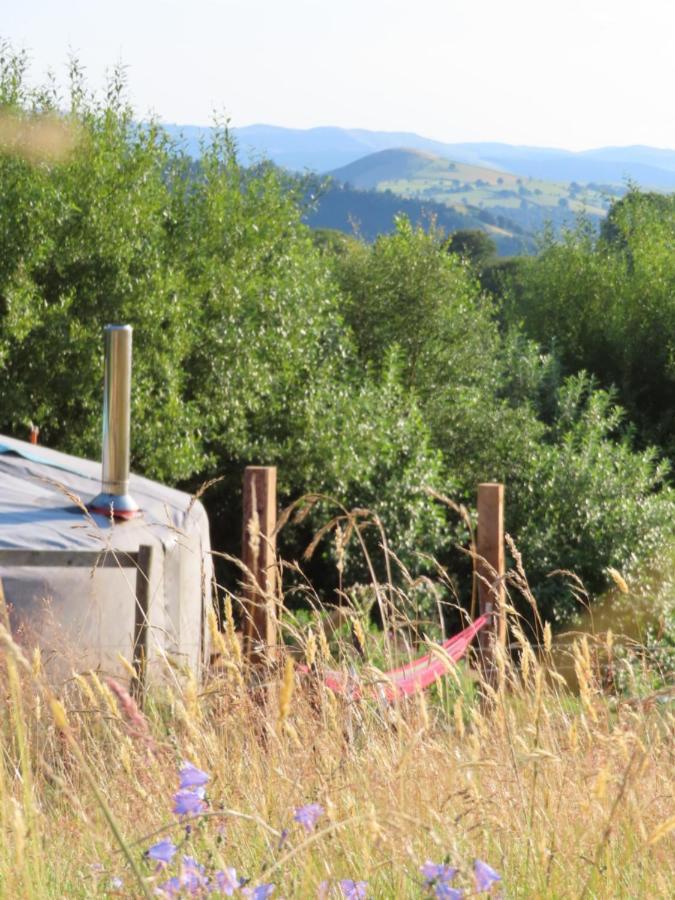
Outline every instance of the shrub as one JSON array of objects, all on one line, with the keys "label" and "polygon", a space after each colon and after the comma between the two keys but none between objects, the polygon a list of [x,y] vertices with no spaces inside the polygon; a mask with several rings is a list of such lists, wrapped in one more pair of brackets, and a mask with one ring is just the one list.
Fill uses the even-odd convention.
[{"label": "shrub", "polygon": [[509,309],[512,321],[522,321],[530,335],[545,346],[554,348],[569,374],[583,368],[596,375],[604,389],[616,387],[620,401],[638,428],[638,437],[643,446],[656,442],[671,458],[675,449],[675,415],[671,398],[675,392],[675,258],[672,249],[675,238],[675,197],[640,193],[634,186],[624,198],[614,203],[604,223],[599,237],[585,220],[558,240],[548,233],[538,258],[512,272]]},{"label": "shrub", "polygon": [[675,529],[675,494],[666,485],[667,465],[658,462],[654,449],[636,453],[627,438],[613,440],[623,419],[623,412],[615,403],[612,394],[594,388],[592,379],[583,373],[566,380],[559,390],[557,417],[551,429],[549,442],[541,445],[534,464],[531,483],[518,500],[520,524],[516,535],[531,579],[536,584],[540,608],[544,616],[562,621],[579,609],[572,596],[561,594],[559,584],[545,576],[554,569],[570,570],[580,577],[589,591],[597,593],[607,587],[607,567],[613,567],[638,576],[645,561],[659,556],[672,540]]},{"label": "shrub", "polygon": [[532,584],[546,615],[563,620],[576,609],[560,583],[546,577],[552,569],[567,568],[577,573],[594,592],[605,588],[607,566],[631,569],[673,538],[673,495],[663,487],[668,467],[658,463],[655,451],[633,452],[630,434],[621,431],[623,416],[611,394],[597,390],[594,381],[584,374],[566,379],[557,356],[545,353],[515,325],[500,332],[497,323],[501,309],[485,297],[469,268],[441,250],[439,240],[401,219],[395,236],[381,237],[371,248],[361,247],[339,258],[335,266],[348,297],[346,311],[364,362],[376,368],[393,346],[402,354],[404,382],[417,398],[436,447],[443,454],[447,482],[457,486],[457,499],[472,505],[478,481],[505,481],[507,493],[507,527],[523,553]]},{"label": "shrub", "polygon": [[[139,125],[133,121],[120,73],[114,74],[102,100],[87,91],[76,63],[72,65],[68,111],[60,120],[79,137],[74,150],[62,162],[21,158],[15,153],[0,155],[0,430],[23,435],[29,420],[40,424],[44,441],[76,454],[99,455],[103,324],[122,320],[135,326],[133,403],[133,467],[154,478],[195,486],[215,474],[226,479],[208,500],[216,546],[239,550],[238,500],[243,466],[252,462],[279,465],[282,502],[310,490],[336,494],[344,503],[374,504],[409,562],[412,546],[433,549],[441,528],[438,513],[418,490],[424,482],[437,483],[439,463],[419,414],[397,382],[399,368],[385,366],[379,376],[364,377],[340,313],[339,292],[327,261],[314,246],[288,183],[271,167],[242,171],[226,127],[216,131],[197,166],[155,124]],[[0,69],[0,103],[7,118],[39,122],[65,105],[56,97],[25,87],[25,59],[5,49]]]},{"label": "shrub", "polygon": [[[378,516],[406,565],[419,568],[420,553],[452,559],[450,547],[461,528],[450,525],[422,491],[426,485],[471,503],[478,481],[497,480],[507,483],[509,527],[524,551],[537,588],[553,598],[545,573],[558,565],[575,569],[600,590],[603,568],[634,565],[672,531],[672,497],[660,489],[665,475],[651,452],[634,454],[627,438],[615,440],[620,419],[610,399],[582,378],[564,383],[556,353],[546,354],[515,325],[502,328],[518,303],[529,313],[528,327],[536,336],[557,335],[567,370],[626,341],[631,402],[649,415],[643,392],[661,374],[667,383],[671,306],[667,228],[648,206],[626,204],[613,218],[626,243],[579,229],[561,245],[549,242],[538,260],[515,270],[525,283],[505,313],[483,291],[470,265],[445,251],[439,231],[425,231],[400,217],[395,233],[368,247],[357,241],[317,248],[305,224],[292,183],[269,165],[243,171],[226,127],[217,129],[196,164],[154,124],[137,125],[126,102],[123,77],[115,72],[102,100],[88,92],[76,63],[72,65],[69,98],[64,102],[50,89],[27,88],[25,56],[0,51],[0,110],[17,134],[47,122],[69,136],[67,154],[23,152],[17,139],[0,156],[0,430],[24,435],[29,420],[40,425],[45,442],[78,454],[99,455],[102,328],[107,321],[126,321],[136,327],[133,415],[134,467],[152,477],[194,488],[215,475],[223,479],[207,499],[216,547],[238,552],[240,539],[240,478],[246,463],[278,464],[282,503],[308,492],[330,494],[345,506],[369,507]],[[295,557],[326,512],[285,536],[285,556]],[[606,299],[614,284],[625,308]],[[666,434],[669,412],[663,412],[656,429]],[[644,383],[635,379],[639,362],[649,374]],[[364,570],[347,554],[352,577]],[[327,591],[334,586],[330,576],[316,575]],[[368,531],[371,547],[378,547],[378,532]],[[543,314],[532,301],[540,288]]]}]

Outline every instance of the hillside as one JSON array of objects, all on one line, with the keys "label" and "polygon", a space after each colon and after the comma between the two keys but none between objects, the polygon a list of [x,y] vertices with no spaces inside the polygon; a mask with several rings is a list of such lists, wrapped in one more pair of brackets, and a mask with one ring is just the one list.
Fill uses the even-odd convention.
[{"label": "hillside", "polygon": [[[429,152],[412,149],[389,149],[372,154],[331,172],[332,177],[354,188],[392,192],[404,197],[444,204],[463,214],[470,210],[485,211],[510,220],[526,231],[537,232],[549,221],[557,228],[572,224],[579,213],[584,212],[593,222],[604,218],[610,201],[608,188],[602,192],[596,188],[582,186],[576,183],[563,184],[517,175],[501,170],[447,159]],[[617,188],[613,193],[617,197],[622,191]]]},{"label": "hillside", "polygon": [[405,214],[414,225],[428,225],[431,220],[448,234],[460,229],[479,229],[484,231],[494,240],[499,256],[509,256],[533,252],[535,247],[534,238],[509,219],[475,208],[468,208],[463,211],[443,203],[402,197],[389,191],[364,190],[351,187],[333,180],[316,192],[303,219],[313,229],[336,229],[347,234],[357,234],[368,242],[372,241],[379,235],[394,232],[396,215]]},{"label": "hillside", "polygon": [[[326,172],[339,168],[375,152],[404,147],[423,151],[456,161],[496,169],[502,169],[517,175],[556,181],[621,185],[629,178],[644,187],[670,191],[675,190],[675,150],[640,146],[599,148],[576,152],[555,148],[520,146],[494,142],[445,143],[410,132],[390,132],[332,127],[297,129],[259,124],[231,129],[239,144],[242,161],[247,163],[266,158],[285,168],[296,171]],[[199,156],[199,141],[210,134],[211,128],[204,126],[166,124],[165,129],[173,136],[182,136],[186,151],[195,156]]]},{"label": "hillside", "polygon": [[[392,230],[394,215],[407,209],[412,221],[421,221],[432,213],[445,229],[482,227],[496,240],[500,253],[525,252],[533,246],[534,236],[550,223],[556,231],[573,224],[581,211],[595,224],[602,220],[612,200],[625,193],[627,179],[657,190],[675,190],[675,151],[639,146],[602,148],[576,153],[560,149],[517,146],[494,142],[446,144],[409,132],[383,132],[332,127],[290,129],[263,124],[232,129],[241,162],[250,166],[265,159],[291,172],[330,173],[338,184],[324,192],[307,221],[315,227],[329,227],[351,232],[356,222],[364,238]],[[180,140],[186,153],[198,157],[212,130],[208,127],[165,125],[168,134]],[[376,193],[398,195],[399,199],[376,199]]]}]

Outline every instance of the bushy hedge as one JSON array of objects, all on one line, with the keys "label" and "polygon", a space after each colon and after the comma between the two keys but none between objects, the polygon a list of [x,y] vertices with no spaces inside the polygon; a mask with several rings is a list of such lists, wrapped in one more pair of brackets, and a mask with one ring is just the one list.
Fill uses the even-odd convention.
[{"label": "bushy hedge", "polygon": [[621,403],[638,429],[638,438],[643,446],[656,442],[671,459],[675,451],[675,201],[675,195],[643,193],[633,186],[626,196],[614,204],[599,234],[584,220],[558,240],[548,233],[538,257],[525,261],[505,276],[504,283],[509,318],[523,323],[529,334],[547,348],[554,349],[569,374],[583,368],[595,374],[604,388],[616,388]]},{"label": "bushy hedge", "polygon": [[545,615],[562,620],[575,610],[571,599],[547,574],[554,569],[569,569],[581,577],[592,592],[605,587],[607,566],[633,571],[673,539],[675,498],[666,481],[668,468],[654,450],[635,451],[621,410],[610,393],[600,390],[586,373],[566,377],[556,356],[544,353],[517,327],[499,330],[500,309],[483,294],[470,266],[440,251],[439,235],[414,228],[403,219],[395,235],[380,238],[370,247],[360,246],[335,257],[335,270],[347,297],[346,308],[364,363],[376,369],[393,345],[402,349],[406,363],[402,371],[405,385],[419,404],[435,444],[443,455],[448,481],[456,484],[456,497],[471,505],[477,481],[505,481],[507,492],[507,528],[522,553],[529,578]]},{"label": "bushy hedge", "polygon": [[[432,447],[427,426],[400,384],[395,366],[371,376],[361,369],[349,328],[342,322],[340,292],[285,183],[268,167],[249,174],[240,168],[226,128],[216,132],[197,167],[156,125],[136,125],[125,100],[123,80],[115,75],[103,100],[89,94],[75,65],[65,122],[77,136],[76,150],[61,162],[27,159],[12,151],[0,155],[0,260],[0,430],[25,437],[30,420],[40,425],[42,441],[70,452],[99,456],[103,325],[125,321],[135,326],[133,401],[133,468],[157,479],[194,486],[211,477],[225,475],[225,481],[208,497],[216,544],[237,552],[240,535],[238,505],[243,467],[248,463],[278,464],[282,502],[312,490],[334,495],[349,504],[376,505],[396,545],[410,562],[420,548],[432,553],[448,536],[443,517],[422,492],[423,485],[443,486],[440,456]],[[43,121],[65,105],[58,97],[26,87],[25,60],[5,48],[0,74],[0,107],[7,122]]]},{"label": "bushy hedge", "polygon": [[[226,128],[216,131],[197,165],[154,124],[137,125],[125,100],[123,79],[115,74],[102,100],[89,93],[75,64],[68,98],[26,86],[25,58],[5,46],[0,53],[0,111],[6,123],[57,121],[75,138],[75,149],[60,160],[23,154],[13,144],[0,154],[0,431],[24,436],[30,420],[40,425],[45,443],[92,457],[99,455],[103,324],[123,320],[135,326],[133,465],[139,472],[190,487],[214,476],[226,476],[207,498],[216,546],[237,551],[240,481],[246,463],[278,464],[282,502],[308,491],[331,494],[346,505],[374,508],[388,529],[391,543],[409,566],[420,568],[420,552],[454,564],[451,548],[458,524],[423,492],[427,486],[472,503],[477,481],[499,479],[508,485],[508,522],[548,614],[569,612],[545,576],[551,567],[572,568],[599,590],[605,567],[635,564],[672,533],[671,502],[653,453],[635,454],[627,438],[615,439],[620,422],[609,398],[583,377],[565,381],[556,354],[546,354],[515,325],[505,331],[496,304],[484,294],[468,264],[444,250],[440,236],[399,221],[396,232],[368,246],[352,241],[337,253],[317,247],[302,222],[298,199],[271,166],[243,171]],[[302,534],[292,531],[283,550],[290,556],[300,555]],[[357,577],[360,563],[354,552],[347,559]]]}]

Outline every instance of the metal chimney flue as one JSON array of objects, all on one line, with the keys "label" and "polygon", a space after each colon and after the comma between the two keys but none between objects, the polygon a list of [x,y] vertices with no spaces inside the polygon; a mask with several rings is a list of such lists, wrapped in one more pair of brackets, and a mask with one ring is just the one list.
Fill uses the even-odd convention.
[{"label": "metal chimney flue", "polygon": [[129,493],[130,447],[130,416],[132,349],[132,327],[128,325],[107,325],[104,330],[105,360],[103,414],[102,491],[89,505],[92,511],[119,519],[128,519],[140,515],[140,509]]}]

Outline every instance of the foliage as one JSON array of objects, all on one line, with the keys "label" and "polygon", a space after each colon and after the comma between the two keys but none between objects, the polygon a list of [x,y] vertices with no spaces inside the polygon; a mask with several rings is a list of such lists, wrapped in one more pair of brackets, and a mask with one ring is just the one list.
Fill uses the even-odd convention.
[{"label": "foliage", "polygon": [[342,231],[331,228],[314,228],[312,231],[312,239],[316,247],[326,252],[328,256],[339,255],[346,253],[348,249],[358,242],[358,238],[347,234]]},{"label": "foliage", "polygon": [[497,248],[494,240],[483,231],[471,229],[464,229],[453,232],[447,243],[447,250],[469,260],[479,272],[489,260],[496,255]]},{"label": "foliage", "polygon": [[[265,164],[243,171],[227,127],[216,128],[197,165],[155,124],[137,125],[126,102],[123,73],[115,72],[102,99],[89,92],[77,63],[72,64],[69,96],[27,86],[25,57],[3,47],[0,63],[0,112],[21,129],[55,122],[70,135],[67,154],[25,154],[11,141],[0,156],[0,430],[23,436],[30,420],[39,424],[44,442],[75,453],[98,456],[100,443],[101,331],[107,321],[125,321],[135,326],[133,466],[149,476],[196,489],[206,479],[222,479],[206,497],[216,548],[239,552],[241,469],[250,463],[277,465],[282,504],[309,492],[333,497],[345,507],[370,508],[385,527],[391,545],[415,572],[423,569],[419,554],[439,554],[469,578],[466,564],[452,557],[451,545],[462,529],[423,493],[428,487],[472,505],[478,481],[497,480],[507,483],[508,526],[525,554],[536,588],[557,602],[545,573],[554,566],[567,565],[599,590],[605,566],[630,567],[672,533],[671,499],[652,453],[634,454],[607,394],[595,394],[585,379],[564,382],[564,375],[578,367],[623,366],[619,395],[646,434],[667,432],[670,413],[663,394],[672,374],[673,296],[669,222],[660,205],[629,196],[613,212],[613,233],[597,239],[589,227],[569,235],[561,245],[549,238],[539,258],[508,270],[523,283],[502,307],[484,292],[470,263],[445,250],[442,232],[398,216],[394,232],[367,245],[357,240],[314,239],[301,219],[309,185]],[[298,558],[324,513],[318,511],[284,537],[287,555]],[[522,308],[531,335],[556,346],[547,354],[513,322]],[[328,548],[314,565],[317,580],[328,590],[335,586],[324,565]],[[348,574],[363,575],[362,562],[347,553]],[[564,417],[571,396],[578,396],[576,418]],[[371,528],[368,545],[376,546],[381,536]]]},{"label": "foliage", "polygon": [[656,442],[671,458],[675,450],[675,409],[671,400],[675,393],[675,262],[672,245],[675,240],[675,196],[643,194],[633,187],[611,210],[599,238],[585,220],[558,240],[548,233],[539,256],[514,272],[509,311],[512,320],[523,321],[529,334],[544,345],[554,349],[569,374],[583,368],[596,375],[604,388],[616,387],[619,399],[638,429],[638,438],[643,446]]},{"label": "foliage", "polygon": [[646,225],[658,221],[666,226],[666,230],[672,232],[675,209],[675,198],[671,195],[652,192],[642,192],[636,184],[629,184],[629,190],[623,197],[613,203],[606,217],[601,224],[600,235],[607,244],[619,246],[622,250],[629,250],[631,242],[639,237]]},{"label": "foliage", "polygon": [[469,266],[441,249],[435,235],[414,228],[405,220],[399,220],[396,235],[379,238],[371,248],[359,247],[340,257],[336,264],[341,283],[349,297],[346,312],[365,362],[374,368],[396,346],[402,355],[404,383],[416,396],[459,499],[471,506],[477,482],[493,480],[507,483],[507,527],[522,552],[544,614],[562,620],[576,609],[547,574],[558,567],[575,571],[595,592],[603,589],[606,566],[630,569],[653,552],[675,532],[672,494],[664,488],[666,470],[653,451],[633,452],[629,436],[619,434],[623,416],[608,393],[598,391],[585,374],[565,380],[556,356],[544,354],[515,327],[499,332],[496,308],[485,299]]},{"label": "foliage", "polygon": [[516,290],[521,283],[520,270],[528,265],[529,259],[521,256],[509,256],[491,260],[484,265],[479,274],[480,281],[483,289],[498,298],[502,297],[512,291]]},{"label": "foliage", "polygon": [[506,396],[510,389],[503,372],[500,337],[491,306],[482,295],[470,265],[443,251],[437,233],[414,227],[401,217],[395,235],[379,238],[371,248],[362,246],[338,261],[338,278],[348,297],[345,312],[365,363],[376,370],[394,347],[400,355],[403,383],[418,398],[435,443],[443,453],[450,480],[471,496],[478,481],[515,472],[527,454],[517,436],[522,433],[525,444],[530,439],[527,408],[514,395],[512,404]]},{"label": "foliage", "polygon": [[[252,462],[279,465],[282,502],[309,489],[376,506],[404,556],[413,546],[431,549],[439,538],[440,516],[420,492],[424,483],[438,484],[439,465],[418,412],[398,385],[394,369],[371,379],[360,372],[349,332],[341,321],[338,291],[323,255],[314,247],[289,184],[270,166],[243,172],[226,128],[215,132],[197,167],[156,126],[135,124],[126,101],[122,73],[115,73],[102,100],[88,93],[77,65],[73,63],[67,121],[80,137],[73,154],[63,163],[33,162],[8,153],[0,157],[0,260],[0,429],[23,436],[30,420],[40,424],[43,441],[75,453],[99,456],[102,328],[107,321],[125,321],[135,326],[133,466],[151,477],[197,486],[209,477],[226,476],[218,491],[208,498],[217,545],[238,552],[240,535],[235,516],[243,466]],[[20,58],[10,55],[3,68],[1,108],[36,120],[62,106],[57,98],[28,91]]]},{"label": "foliage", "polygon": [[345,314],[352,327],[364,361],[377,368],[381,365],[389,348],[396,344],[402,351],[404,383],[427,401],[442,380],[454,386],[473,383],[482,367],[477,361],[482,354],[488,366],[497,335],[492,323],[489,306],[481,301],[475,279],[466,265],[455,257],[439,252],[439,233],[416,228],[405,217],[399,217],[394,235],[379,238],[371,248],[361,246],[345,256],[339,271],[340,282],[348,297]]},{"label": "foliage", "polygon": [[[158,129],[136,127],[124,102],[121,74],[114,75],[103,102],[87,95],[80,70],[74,64],[71,70],[70,110],[65,121],[81,130],[76,152],[63,164],[32,163],[10,155],[0,156],[0,215],[2,248],[0,270],[0,403],[3,429],[20,434],[30,419],[40,424],[46,441],[75,452],[99,454],[102,328],[106,322],[125,321],[137,326],[134,383],[134,416],[145,425],[134,439],[136,460],[157,477],[173,479],[186,476],[199,465],[198,420],[193,404],[184,401],[185,373],[182,363],[190,343],[191,306],[180,270],[167,264],[173,201],[167,187],[173,162],[169,147]],[[57,98],[30,96],[30,115],[36,118],[55,109]],[[6,87],[0,98],[4,111],[15,106]]]},{"label": "foliage", "polygon": [[519,499],[520,528],[516,534],[534,583],[538,585],[538,602],[545,615],[562,621],[578,609],[572,597],[562,598],[555,582],[545,576],[555,569],[573,571],[591,592],[600,592],[604,586],[607,568],[612,567],[637,576],[644,560],[658,558],[675,530],[675,494],[664,485],[668,469],[664,463],[658,464],[655,451],[633,452],[628,439],[612,440],[619,430],[624,412],[614,404],[612,395],[594,388],[592,379],[582,373],[566,380],[559,391],[557,416],[550,432],[555,441],[542,444],[536,456],[530,488]]}]

